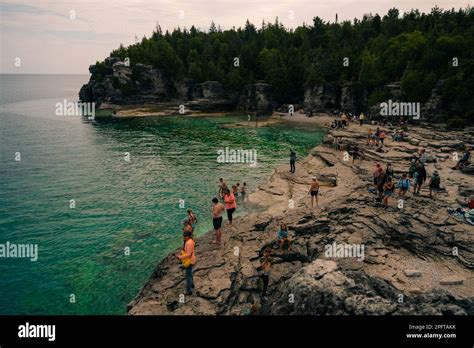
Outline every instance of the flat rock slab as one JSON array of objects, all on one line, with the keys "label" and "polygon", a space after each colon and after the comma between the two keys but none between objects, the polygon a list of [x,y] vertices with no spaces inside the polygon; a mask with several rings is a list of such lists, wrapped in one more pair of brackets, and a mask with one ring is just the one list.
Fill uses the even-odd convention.
[{"label": "flat rock slab", "polygon": [[405,271],[404,269],[404,274],[408,277],[421,277],[422,274],[421,271],[420,271],[413,269],[406,269]]},{"label": "flat rock slab", "polygon": [[277,188],[271,185],[261,185],[260,184],[259,189],[274,195],[278,195],[280,196],[284,195],[284,191]]},{"label": "flat rock slab", "polygon": [[462,277],[458,276],[450,276],[441,280],[440,283],[442,285],[458,285],[463,284],[464,279]]}]

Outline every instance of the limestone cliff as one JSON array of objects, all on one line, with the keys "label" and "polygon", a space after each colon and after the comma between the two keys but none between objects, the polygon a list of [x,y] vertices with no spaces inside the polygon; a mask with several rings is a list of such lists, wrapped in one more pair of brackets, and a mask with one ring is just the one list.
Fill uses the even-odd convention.
[{"label": "limestone cliff", "polygon": [[178,80],[170,79],[163,72],[148,65],[140,64],[128,65],[117,58],[109,57],[104,62],[88,67],[91,74],[90,81],[82,87],[79,93],[79,99],[84,102],[96,102],[97,104],[134,105],[153,104],[178,111],[178,106],[183,104],[188,111],[230,111],[237,110],[265,115],[271,114],[274,108],[270,85],[262,83],[246,86],[241,92],[226,91],[218,81],[206,81],[200,84],[191,79],[185,78]]}]

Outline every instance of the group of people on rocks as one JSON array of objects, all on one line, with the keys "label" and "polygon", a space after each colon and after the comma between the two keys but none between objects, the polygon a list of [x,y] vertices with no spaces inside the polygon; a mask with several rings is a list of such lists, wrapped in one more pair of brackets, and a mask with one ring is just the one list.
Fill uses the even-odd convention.
[{"label": "group of people on rocks", "polygon": [[[213,244],[221,244],[223,218],[222,214],[226,211],[230,226],[233,222],[233,215],[237,208],[237,196],[243,200],[246,196],[247,185],[245,181],[242,186],[238,183],[232,186],[230,190],[223,178],[220,178],[218,196],[212,199],[212,222],[215,234],[215,238]],[[191,295],[194,287],[193,274],[193,267],[196,261],[195,254],[195,243],[193,239],[193,233],[198,220],[192,209],[187,209],[187,218],[183,220],[183,237],[184,243],[180,254],[175,256],[181,261],[186,274],[186,294]]]},{"label": "group of people on rocks", "polygon": [[[427,157],[425,149],[421,148],[412,158],[407,173],[403,173],[396,184],[394,181],[394,170],[391,163],[387,163],[385,169],[378,163],[375,164],[375,168],[373,174],[374,193],[378,194],[377,201],[383,203],[384,208],[388,208],[388,203],[389,199],[395,192],[398,188],[398,197],[403,198],[410,189],[413,180],[413,195],[419,195],[422,186],[427,180],[427,174],[425,164]],[[429,188],[429,197],[433,199],[440,190],[440,185],[441,179],[437,170],[434,170],[429,180],[428,186]]]},{"label": "group of people on rocks", "polygon": [[[391,163],[386,163],[385,167],[376,162],[373,174],[373,188],[369,190],[377,195],[377,201],[381,203],[386,210],[389,206],[389,199],[396,193],[399,198],[404,198],[413,186],[413,195],[419,195],[422,187],[426,183],[428,176],[425,165],[428,158],[425,148],[420,148],[417,153],[412,156],[408,170],[396,178],[394,169]],[[229,188],[224,179],[220,177],[218,196],[212,199],[212,220],[215,236],[213,243],[221,244],[223,216],[225,211],[230,227],[233,222],[233,215],[237,208],[237,198],[245,199],[247,186],[245,182],[241,185],[237,183]],[[188,208],[187,217],[183,223],[183,247],[180,255],[175,256],[182,262],[186,276],[186,294],[191,295],[194,289],[193,268],[196,262],[195,251],[195,243],[192,237],[195,226],[198,220],[192,210]],[[269,245],[263,252],[260,265],[257,269],[263,282],[262,299],[266,299],[273,260],[271,255],[275,252]],[[285,223],[281,223],[276,234],[276,241],[281,253],[286,246],[288,252],[290,252],[292,243],[289,237],[288,227]],[[378,126],[375,131],[368,129],[366,144],[383,148],[387,133]],[[434,170],[429,179],[428,185],[430,198],[436,198],[436,193],[440,192],[440,185],[441,179],[437,170]],[[316,177],[313,177],[308,193],[311,198],[311,208],[319,205],[318,198],[320,184]],[[453,169],[458,169],[470,164],[470,149],[466,149],[461,158]],[[340,120],[335,120],[331,128],[345,128],[352,117],[343,113]],[[356,144],[349,144],[347,148],[354,160],[361,157],[362,153]],[[296,173],[296,151],[290,150],[290,173]],[[392,136],[392,141],[400,141],[405,139],[407,135],[403,130],[396,130]],[[334,137],[333,146],[336,151],[343,151],[342,137]],[[353,116],[352,121],[359,122],[362,127],[366,116],[362,113],[358,116]]]}]

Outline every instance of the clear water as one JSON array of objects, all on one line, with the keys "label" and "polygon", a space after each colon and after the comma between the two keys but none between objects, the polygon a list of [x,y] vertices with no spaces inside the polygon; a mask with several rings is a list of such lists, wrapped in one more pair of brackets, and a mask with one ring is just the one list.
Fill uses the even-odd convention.
[{"label": "clear water", "polygon": [[[209,213],[210,201],[217,191],[217,179],[223,176],[228,183],[247,181],[250,192],[267,180],[276,165],[287,162],[289,149],[293,148],[302,156],[322,139],[325,131],[307,126],[281,125],[258,128],[226,128],[225,124],[246,121],[246,116],[206,117],[174,116],[101,121],[91,121],[81,117],[55,115],[55,103],[67,100],[76,101],[79,87],[88,80],[88,75],[0,75],[0,243],[38,243],[39,257],[36,262],[19,258],[0,258],[0,314],[125,314],[126,305],[146,282],[157,263],[181,244],[180,223],[187,213],[179,207],[179,199],[185,200],[185,208],[192,208],[200,219],[196,234],[203,234],[211,228]],[[217,164],[217,150],[226,147],[257,150],[258,163],[255,168],[245,164]],[[255,207],[239,204],[236,215],[243,215]],[[15,161],[15,152],[21,152],[21,161]],[[130,162],[124,161],[125,152],[130,152]],[[76,208],[70,208],[70,199],[75,199]],[[76,303],[70,303],[70,294],[75,295]],[[124,249],[130,247],[130,255],[126,257]]]}]

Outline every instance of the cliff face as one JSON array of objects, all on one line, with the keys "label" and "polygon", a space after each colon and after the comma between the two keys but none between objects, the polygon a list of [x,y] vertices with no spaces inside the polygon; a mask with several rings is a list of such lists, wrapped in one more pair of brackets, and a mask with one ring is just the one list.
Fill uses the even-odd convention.
[{"label": "cliff face", "polygon": [[[277,105],[272,96],[272,86],[263,82],[245,86],[241,91],[226,91],[218,81],[206,81],[200,84],[191,79],[185,78],[178,80],[169,79],[163,72],[148,65],[140,64],[129,66],[115,57],[107,57],[104,62],[88,67],[91,74],[90,81],[82,87],[79,93],[79,100],[86,102],[96,102],[100,107],[101,103],[120,105],[130,105],[153,104],[177,112],[179,105],[184,105],[188,112],[197,111],[233,111],[237,110],[260,115],[271,115],[275,108],[280,107],[279,110],[289,110],[285,105]],[[319,113],[339,110],[354,113],[366,110],[369,116],[379,116],[380,102],[369,106],[367,92],[362,86],[347,82],[341,84],[335,82],[306,87],[299,103],[294,104],[297,108],[302,107],[307,112]],[[436,119],[440,117],[441,106],[440,89],[444,83],[440,80],[433,90],[428,101],[421,106],[421,119]],[[401,95],[400,84],[396,82],[384,86],[385,97],[394,101],[403,101]]]},{"label": "cliff face", "polygon": [[[474,144],[474,130],[450,134],[440,129],[414,128],[410,130],[410,142],[393,142],[387,139],[386,153],[378,153],[364,143],[368,126],[351,125],[346,131],[331,131],[323,143],[312,150],[308,157],[297,163],[296,175],[289,173],[287,166],[277,168],[270,181],[250,196],[250,200],[267,207],[267,212],[235,219],[234,226],[224,225],[222,246],[212,245],[212,231],[196,239],[195,291],[193,296],[182,297],[184,290],[184,274],[175,258],[171,255],[158,264],[153,274],[140,293],[128,306],[128,313],[134,315],[151,314],[168,315],[191,314],[213,314],[239,315],[256,303],[259,314],[276,315],[298,314],[329,315],[391,314],[396,315],[457,315],[474,314],[474,227],[447,214],[447,207],[454,207],[474,193],[474,177],[452,169],[452,152],[459,152],[462,144]],[[440,174],[442,190],[436,200],[429,199],[426,185],[418,196],[408,193],[400,209],[395,197],[391,198],[389,209],[383,209],[368,190],[372,185],[373,162],[392,162],[396,177],[407,171],[410,157],[420,143],[429,153],[428,174],[437,169]],[[260,301],[262,284],[257,270],[264,251],[268,246],[274,251],[267,301]],[[364,159],[353,164],[351,159],[344,161],[343,152],[334,151],[331,147],[333,136],[341,137],[344,144],[357,143],[364,152]],[[292,252],[279,252],[275,233],[282,221],[288,225],[292,242]],[[312,210],[307,193],[312,176],[317,176],[321,183],[319,208]],[[328,253],[328,245],[364,246],[364,252],[356,257]]]},{"label": "cliff face", "polygon": [[148,103],[168,106],[173,105],[177,106],[183,104],[188,110],[209,111],[222,111],[239,110],[249,112],[256,112],[260,114],[271,114],[274,108],[270,85],[260,83],[246,86],[240,93],[225,91],[222,85],[216,81],[209,81],[198,83],[191,79],[171,80],[161,71],[143,64],[136,64],[132,66],[128,66],[117,58],[108,58],[102,63],[88,67],[91,74],[90,81],[82,87],[79,93],[79,99],[85,102],[108,103],[121,105],[144,104]]}]

